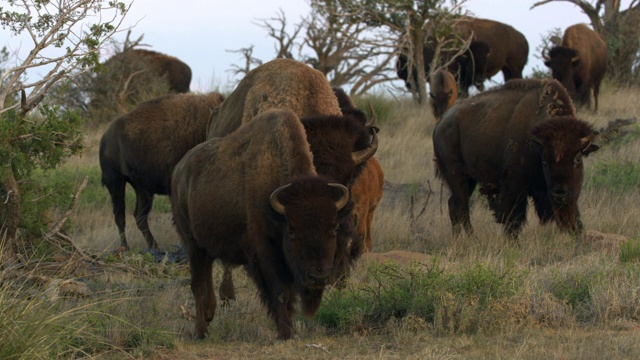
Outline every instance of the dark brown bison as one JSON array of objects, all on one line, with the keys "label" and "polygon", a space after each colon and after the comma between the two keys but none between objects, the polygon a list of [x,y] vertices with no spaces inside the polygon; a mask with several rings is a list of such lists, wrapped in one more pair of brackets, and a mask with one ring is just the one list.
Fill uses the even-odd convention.
[{"label": "dark brown bison", "polygon": [[[185,63],[175,57],[153,51],[141,49],[129,49],[110,58],[105,64],[108,70],[111,65],[118,63],[124,64],[130,68],[126,75],[134,74],[137,71],[142,71],[149,70],[154,72],[159,76],[165,78],[172,92],[183,93],[189,92],[192,75],[191,68]],[[118,70],[122,67],[118,65]]]},{"label": "dark brown bison", "polygon": [[[337,98],[327,80],[322,73],[302,63],[287,59],[277,59],[257,67],[249,73],[216,111],[208,132],[208,137],[222,137],[239,128],[242,124],[252,121],[254,116],[270,109],[287,109],[292,111],[300,118],[307,134],[317,172],[336,182],[349,187],[365,163],[377,151],[377,139],[375,129],[366,125],[366,116],[361,111],[354,109],[343,116]],[[349,214],[341,219],[338,234],[338,243],[334,271],[336,281],[348,273],[349,268],[362,252],[362,247],[353,223],[353,216]],[[232,278],[227,266],[220,288],[220,297],[224,300],[234,298]]]},{"label": "dark brown bison", "polygon": [[439,69],[431,76],[430,83],[430,103],[431,109],[436,121],[439,121],[445,111],[446,111],[454,105],[457,100],[458,94],[455,79],[451,73],[447,70]]},{"label": "dark brown bison", "polygon": [[203,338],[215,313],[216,301],[212,280],[212,264],[215,259],[220,259],[226,264],[244,265],[259,290],[260,297],[276,324],[278,337],[285,340],[292,336],[292,316],[297,298],[301,298],[303,314],[313,316],[319,307],[324,289],[331,279],[337,245],[337,230],[339,220],[350,212],[348,188],[340,184],[334,184],[324,177],[317,175],[305,131],[299,118],[290,110],[270,110],[262,113],[234,132],[223,138],[209,140],[188,152],[176,167],[173,175],[171,200],[175,223],[188,254],[191,272],[191,286],[196,304],[195,337]]},{"label": "dark brown bison", "polygon": [[582,157],[598,149],[592,142],[596,133],[590,125],[576,118],[572,102],[564,87],[554,80],[511,80],[503,86],[461,101],[446,113],[436,127],[433,134],[434,150],[439,172],[451,190],[449,201],[449,215],[453,226],[454,234],[458,234],[462,225],[468,233],[472,232],[469,211],[469,198],[478,183],[481,193],[487,196],[497,221],[505,225],[506,234],[516,237],[526,219],[527,199],[532,196],[538,217],[544,223],[553,219],[560,228],[575,232],[582,231],[577,202],[580,194],[583,176]]},{"label": "dark brown bison", "polygon": [[[371,231],[373,217],[378,204],[382,198],[384,183],[384,174],[380,164],[376,158],[372,156],[366,162],[364,166],[359,172],[353,182],[350,189],[354,205],[353,211],[355,226],[361,242],[362,251],[369,252],[373,250],[373,242]],[[372,120],[368,122],[363,112],[357,109],[355,105],[347,94],[340,88],[333,88],[343,114],[355,114],[360,120],[362,124],[372,127],[375,120],[375,114]],[[374,131],[378,131],[376,127]],[[453,85],[455,88],[455,81]]]},{"label": "dark brown bison", "polygon": [[[463,97],[467,96],[469,86],[474,85],[482,91],[484,81],[501,71],[505,81],[512,79],[522,78],[522,72],[527,62],[529,49],[529,45],[524,35],[509,25],[492,20],[469,17],[463,17],[455,23],[455,28],[462,39],[467,39],[472,36],[472,40],[467,51],[452,62],[447,69],[456,75],[458,88]],[[428,36],[423,52],[426,75],[430,74],[430,67],[435,51],[435,43],[432,37]],[[396,65],[399,77],[406,81],[408,72],[406,55],[401,52]],[[457,52],[444,52],[443,59],[445,63]]]},{"label": "dark brown bison", "polygon": [[102,182],[107,188],[111,196],[115,221],[119,230],[122,249],[129,249],[125,234],[125,187],[128,182],[136,193],[136,204],[134,215],[138,227],[142,232],[149,247],[156,248],[157,244],[149,228],[148,215],[152,207],[154,194],[169,195],[171,186],[171,177],[174,167],[184,154],[194,146],[206,140],[206,133],[213,110],[222,103],[224,97],[216,92],[204,95],[186,94],[171,94],[142,103],[130,112],[114,120],[100,140],[99,161],[102,172]]},{"label": "dark brown bison", "polygon": [[607,69],[608,53],[606,44],[601,35],[590,29],[584,24],[577,24],[569,27],[565,30],[561,44],[551,48],[548,54],[543,54],[545,65],[551,69],[553,78],[558,80],[567,90],[576,103],[580,106],[590,107],[591,89],[593,89],[595,104],[595,112],[598,108],[598,101],[599,87]]}]

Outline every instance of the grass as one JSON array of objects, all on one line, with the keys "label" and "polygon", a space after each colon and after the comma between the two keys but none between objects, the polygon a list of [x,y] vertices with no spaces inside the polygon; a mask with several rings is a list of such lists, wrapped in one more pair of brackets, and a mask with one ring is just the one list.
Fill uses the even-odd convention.
[{"label": "grass", "polygon": [[[203,341],[192,341],[194,304],[190,288],[188,267],[184,264],[156,263],[138,251],[146,246],[130,214],[127,219],[127,235],[133,250],[118,257],[109,253],[119,245],[107,190],[100,185],[96,145],[106,125],[87,128],[85,153],[46,177],[51,184],[76,183],[89,175],[89,182],[72,214],[68,234],[84,251],[99,256],[100,265],[67,256],[65,271],[46,275],[52,280],[78,279],[91,290],[90,296],[62,296],[54,300],[46,296],[48,287],[36,284],[27,277],[20,280],[0,271],[0,326],[13,330],[12,338],[0,337],[0,358],[227,358],[231,359],[254,358],[468,358],[520,359],[527,358],[597,358],[620,359],[640,357],[640,194],[640,137],[637,128],[585,158],[585,180],[579,206],[586,229],[626,236],[617,254],[578,246],[577,240],[551,225],[540,225],[530,206],[529,218],[518,241],[506,240],[480,195],[472,198],[472,222],[477,236],[452,237],[447,207],[448,191],[435,176],[431,138],[434,122],[429,110],[417,108],[410,101],[373,98],[356,100],[362,109],[371,101],[378,115],[380,146],[377,155],[389,183],[373,220],[374,252],[404,250],[432,255],[430,261],[409,265],[379,264],[364,257],[357,265],[344,289],[329,289],[315,319],[295,318],[296,338],[286,342],[276,342],[274,326],[256,295],[256,288],[241,269],[234,274],[238,299],[225,307],[219,306],[209,328],[210,335]],[[608,90],[601,94],[599,113],[581,112],[578,116],[601,128],[614,118],[639,116],[638,89]],[[158,197],[150,217],[150,226],[163,249],[179,243],[166,197]],[[46,260],[32,274],[41,274],[57,257],[47,253]],[[127,189],[127,209],[131,214],[135,196]],[[218,264],[213,271],[215,285],[219,283],[222,271]]]}]

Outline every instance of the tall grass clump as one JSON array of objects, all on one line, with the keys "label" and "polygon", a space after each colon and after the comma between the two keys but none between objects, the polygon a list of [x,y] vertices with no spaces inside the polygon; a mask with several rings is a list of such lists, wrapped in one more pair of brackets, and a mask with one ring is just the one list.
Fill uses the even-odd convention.
[{"label": "tall grass clump", "polygon": [[500,313],[497,309],[504,309],[507,301],[521,290],[525,272],[514,268],[500,268],[482,263],[477,263],[458,271],[444,268],[437,260],[425,267],[412,267],[407,269],[391,263],[372,265],[364,282],[343,290],[335,290],[327,294],[319,310],[317,317],[318,322],[330,328],[345,330],[364,327],[369,328],[380,327],[390,320],[408,317],[422,319],[437,332],[456,333],[472,333],[482,330],[487,330],[515,314],[507,312]]}]

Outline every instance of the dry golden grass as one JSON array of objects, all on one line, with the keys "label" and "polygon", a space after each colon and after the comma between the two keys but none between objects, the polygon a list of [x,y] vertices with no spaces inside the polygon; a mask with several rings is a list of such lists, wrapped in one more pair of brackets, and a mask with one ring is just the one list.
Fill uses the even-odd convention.
[{"label": "dry golden grass", "polygon": [[[312,320],[296,319],[297,333],[295,340],[276,342],[274,327],[257,298],[255,288],[242,271],[236,271],[238,300],[227,307],[219,306],[215,318],[209,326],[210,337],[200,342],[191,341],[193,322],[182,317],[180,305],[194,313],[193,298],[186,282],[189,273],[183,272],[182,283],[146,290],[145,301],[135,302],[143,316],[151,316],[144,306],[153,304],[155,320],[174,333],[174,348],[149,350],[138,357],[200,359],[288,358],[339,359],[381,358],[388,359],[456,359],[479,358],[514,359],[560,358],[573,359],[621,359],[640,358],[640,275],[620,265],[617,257],[578,247],[575,239],[550,225],[541,226],[532,211],[518,241],[510,241],[503,236],[502,229],[493,219],[482,197],[473,195],[472,222],[477,235],[452,238],[447,206],[448,191],[435,176],[431,136],[435,121],[429,111],[418,108],[408,100],[397,103],[391,117],[380,122],[380,147],[377,154],[388,182],[383,199],[375,215],[373,230],[375,253],[398,249],[434,255],[444,260],[450,269],[462,269],[478,262],[506,267],[507,263],[528,271],[524,293],[495,309],[502,317],[515,319],[488,332],[442,334],[423,320],[410,317],[392,320],[379,329],[355,329],[350,333],[334,333]],[[602,189],[584,189],[580,201],[582,218],[587,229],[623,235],[631,239],[640,239],[640,195],[638,186],[621,194]],[[119,239],[108,202],[77,211],[73,216],[73,238],[82,248],[94,253],[108,252],[117,248]],[[615,91],[605,88],[601,95],[599,113],[580,111],[579,116],[600,128],[613,119],[636,117],[640,115],[640,91],[634,88]],[[554,279],[570,277],[572,274],[606,276],[591,289],[591,308],[581,311],[571,311],[568,305],[549,295]],[[585,171],[589,172],[595,161],[640,161],[640,141],[636,140],[618,150],[607,146],[585,159]],[[151,212],[150,225],[162,248],[179,243],[169,213]],[[97,167],[97,144],[105,126],[87,133],[87,151],[67,165],[71,172],[84,167]],[[130,214],[127,220],[127,235],[133,248],[142,249],[146,245]],[[358,266],[352,276],[352,283],[361,280],[367,271],[367,266]],[[117,358],[123,354],[106,353],[101,358]],[[221,271],[217,267],[213,275],[218,282]],[[128,283],[128,278],[118,278],[117,283]],[[525,321],[517,321],[526,312]]]}]

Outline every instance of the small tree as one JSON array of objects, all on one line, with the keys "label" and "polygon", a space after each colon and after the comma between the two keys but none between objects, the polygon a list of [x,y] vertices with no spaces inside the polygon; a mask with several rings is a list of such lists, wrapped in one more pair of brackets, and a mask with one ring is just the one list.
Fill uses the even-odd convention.
[{"label": "small tree", "polygon": [[[67,111],[61,112],[59,108],[45,105],[38,106],[53,87],[64,81],[73,81],[74,77],[86,72],[98,64],[99,50],[117,31],[130,5],[117,1],[89,0],[6,0],[0,10],[0,24],[14,36],[25,36],[32,50],[25,56],[14,54],[15,62],[0,73],[0,196],[0,244],[10,255],[17,255],[22,247],[17,244],[19,237],[17,232],[21,214],[21,186],[36,168],[53,168],[81,148],[80,120],[74,113]],[[42,71],[45,75],[33,79],[35,71]]]}]

